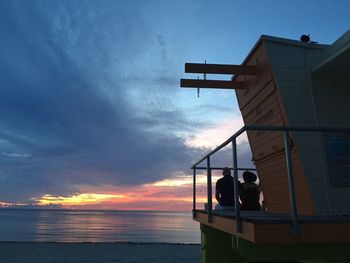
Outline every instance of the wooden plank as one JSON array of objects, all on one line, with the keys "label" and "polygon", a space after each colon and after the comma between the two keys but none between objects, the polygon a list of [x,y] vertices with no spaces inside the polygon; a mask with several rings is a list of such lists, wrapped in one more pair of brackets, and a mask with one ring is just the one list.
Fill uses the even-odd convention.
[{"label": "wooden plank", "polygon": [[238,65],[216,64],[212,64],[192,63],[185,63],[185,73],[195,73],[216,74],[227,74],[234,75],[232,74],[252,75],[256,75],[257,73],[257,67],[255,66],[249,65]]},{"label": "wooden plank", "polygon": [[275,98],[276,97],[276,93],[275,92],[276,88],[271,81],[270,84],[267,85],[263,88],[255,95],[255,99],[253,98],[250,102],[246,104],[244,108],[241,109],[242,113],[244,117],[260,105],[264,104],[264,100],[265,102],[270,96]]},{"label": "wooden plank", "polygon": [[273,80],[272,70],[269,62],[264,48],[261,45],[256,51],[252,57],[246,62],[249,64],[257,64],[259,69],[257,76],[249,76],[241,75],[234,79],[237,80],[245,80],[247,88],[241,91],[239,90],[236,91],[238,102],[239,100],[239,106],[241,110],[253,99],[257,97],[259,102],[259,94],[261,90]]},{"label": "wooden plank", "polygon": [[[284,213],[290,211],[289,198],[289,194],[287,176],[286,166],[284,158],[286,157],[282,154],[277,156],[265,158],[261,160],[256,161],[256,166],[259,172],[259,178],[261,183],[261,187],[264,194],[265,200],[269,211],[280,212]],[[292,160],[294,173],[295,187],[297,200],[298,212],[301,214],[313,214],[314,210],[308,186],[305,180],[303,170],[296,152],[292,150]]]},{"label": "wooden plank", "polygon": [[206,213],[204,213],[197,211],[197,217],[193,219],[195,221],[213,228],[216,229],[220,230],[229,234],[238,236],[247,240],[254,242],[254,224],[247,222],[241,222],[243,232],[241,233],[237,232],[235,220],[231,218],[226,218],[218,216],[212,215],[212,221],[210,224],[208,221],[208,217]]},{"label": "wooden plank", "polygon": [[319,223],[316,222],[312,223],[300,223],[300,229],[301,235],[296,238],[290,234],[290,226],[287,224],[254,224],[254,235],[255,243],[265,244],[268,243],[291,244],[305,244],[309,243],[313,244],[348,243],[350,242],[350,225],[348,222],[330,223]]},{"label": "wooden plank", "polygon": [[232,81],[212,80],[206,80],[186,79],[181,79],[180,82],[180,86],[184,88],[204,88],[225,89],[244,89],[245,86],[243,81]]},{"label": "wooden plank", "polygon": [[[340,217],[338,222],[336,221],[332,222],[320,221],[315,216],[315,221],[309,220],[311,221],[300,223],[299,225],[301,232],[300,236],[296,237],[291,234],[289,221],[284,217],[280,217],[273,214],[265,214],[260,217],[256,216],[256,221],[252,220],[248,222],[244,220],[244,215],[242,214],[243,219],[242,224],[243,233],[238,233],[235,228],[235,219],[228,217],[223,217],[215,215],[212,216],[213,221],[212,223],[208,223],[206,214],[199,211],[197,211],[197,216],[194,220],[200,223],[235,236],[237,236],[254,243],[259,244],[325,244],[336,243],[338,244],[350,242],[350,223],[345,221]],[[259,223],[259,220],[263,218],[263,216],[268,223]]]}]

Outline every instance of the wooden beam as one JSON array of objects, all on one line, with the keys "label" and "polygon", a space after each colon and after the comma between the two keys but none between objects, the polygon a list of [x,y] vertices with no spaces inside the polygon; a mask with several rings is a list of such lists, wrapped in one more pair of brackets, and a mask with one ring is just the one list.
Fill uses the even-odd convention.
[{"label": "wooden beam", "polygon": [[235,65],[215,64],[211,64],[189,63],[185,63],[185,73],[195,73],[216,74],[227,74],[231,75],[235,74],[248,75],[256,75],[257,73],[257,67],[252,65]]},{"label": "wooden beam", "polygon": [[224,89],[244,89],[244,82],[242,81],[232,81],[212,80],[206,80],[186,79],[181,79],[180,82],[180,87],[187,88],[203,88]]}]

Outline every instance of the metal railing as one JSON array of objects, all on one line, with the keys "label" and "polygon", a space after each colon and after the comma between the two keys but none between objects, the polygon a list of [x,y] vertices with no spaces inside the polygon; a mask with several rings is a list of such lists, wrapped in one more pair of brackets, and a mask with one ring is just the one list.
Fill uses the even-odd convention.
[{"label": "metal railing", "polygon": [[[278,131],[283,133],[284,149],[285,153],[288,182],[289,195],[291,212],[292,232],[296,236],[300,234],[298,222],[298,215],[295,189],[293,169],[291,154],[291,148],[289,138],[290,138],[289,133],[294,132],[350,132],[350,128],[310,127],[299,127],[277,126],[244,126],[224,142],[210,152],[192,165],[191,169],[193,169],[193,217],[196,217],[196,171],[206,169],[207,171],[207,206],[208,222],[212,222],[212,189],[211,170],[221,170],[221,167],[211,167],[210,157],[230,143],[232,144],[233,169],[234,187],[234,195],[236,230],[238,232],[242,232],[239,199],[239,192],[238,171],[243,170],[256,170],[253,168],[238,168],[237,143],[237,138],[243,133],[247,131]],[[206,167],[198,166],[206,159]]]}]

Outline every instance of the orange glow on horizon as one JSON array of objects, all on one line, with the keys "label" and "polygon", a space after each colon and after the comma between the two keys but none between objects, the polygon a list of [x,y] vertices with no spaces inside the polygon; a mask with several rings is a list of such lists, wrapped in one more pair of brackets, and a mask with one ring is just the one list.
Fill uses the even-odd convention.
[{"label": "orange glow on horizon", "polygon": [[75,205],[79,205],[94,204],[105,201],[111,201],[115,199],[125,198],[124,197],[124,195],[108,194],[83,193],[80,194],[67,196],[66,197],[62,196],[54,196],[47,194],[34,201],[37,201],[39,205],[66,205],[70,206]]},{"label": "orange glow on horizon", "polygon": [[[48,207],[52,206],[53,208],[58,207],[72,209],[84,209],[129,210],[169,210],[188,211],[192,209],[192,204],[193,200],[192,193],[192,176],[183,174],[178,174],[173,177],[152,183],[139,186],[133,186],[127,187],[123,186],[103,185],[98,187],[83,185],[79,186],[80,193],[68,195],[53,195],[48,193],[32,199],[28,205],[33,206]],[[196,199],[198,204],[207,202],[206,191],[206,177],[198,174],[197,181],[197,194]],[[14,206],[20,204],[10,204],[0,201],[0,206]]]}]

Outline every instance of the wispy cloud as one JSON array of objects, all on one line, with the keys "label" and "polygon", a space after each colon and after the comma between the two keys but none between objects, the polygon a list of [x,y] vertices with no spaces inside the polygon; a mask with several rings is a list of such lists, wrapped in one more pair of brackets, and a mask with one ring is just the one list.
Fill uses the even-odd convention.
[{"label": "wispy cloud", "polygon": [[80,184],[100,185],[104,184],[119,185],[137,185],[165,178],[175,171],[186,169],[189,161],[195,152],[184,144],[184,139],[176,135],[175,130],[187,128],[189,121],[181,112],[173,107],[170,99],[164,104],[164,96],[158,95],[161,89],[168,91],[176,87],[174,80],[154,73],[145,67],[139,77],[151,76],[150,80],[139,82],[137,74],[129,81],[134,67],[150,42],[156,41],[160,47],[160,59],[165,63],[167,59],[165,52],[166,41],[159,35],[152,37],[138,15],[138,6],[134,3],[119,5],[113,1],[106,3],[88,2],[52,1],[48,2],[34,1],[29,2],[11,1],[2,4],[1,13],[3,24],[1,29],[0,100],[0,145],[7,149],[0,156],[1,171],[0,178],[6,190],[0,192],[0,200],[15,201],[24,201],[33,196],[52,194],[57,195],[78,193]]},{"label": "wispy cloud", "polygon": [[[0,13],[2,24],[0,28],[0,167],[0,183],[2,187],[0,199],[3,203],[31,203],[41,197],[78,197],[82,194],[116,194],[103,189],[121,187],[130,190],[157,182],[171,182],[180,173],[186,174],[191,164],[212,146],[218,144],[227,134],[209,136],[215,120],[209,121],[211,116],[229,111],[225,103],[215,103],[208,95],[201,105],[188,100],[179,86],[179,79],[189,51],[180,33],[185,29],[186,20],[181,24],[173,23],[172,30],[159,22],[177,19],[177,14],[165,15],[163,9],[167,6],[170,11],[175,3],[168,1],[161,9],[152,1],[152,8],[141,1],[17,1],[0,2]],[[236,128],[236,121],[217,126],[216,130]],[[182,8],[192,17],[188,8],[196,9],[202,3],[196,2]],[[149,205],[157,203],[157,200],[149,200]],[[220,99],[228,101],[226,97],[220,94]],[[195,18],[191,23],[197,25]]]}]

